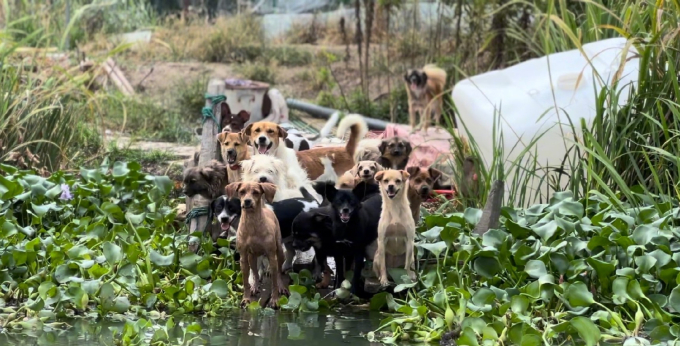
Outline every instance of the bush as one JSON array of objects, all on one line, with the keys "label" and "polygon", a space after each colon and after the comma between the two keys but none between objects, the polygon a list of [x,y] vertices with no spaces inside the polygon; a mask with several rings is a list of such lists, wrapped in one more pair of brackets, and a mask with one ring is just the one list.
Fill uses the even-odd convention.
[{"label": "bush", "polygon": [[261,21],[255,16],[244,15],[235,17],[225,18],[219,18],[210,33],[206,34],[197,45],[194,55],[198,60],[206,62],[220,62],[227,63],[253,61],[263,55],[265,45],[264,34],[262,28]]},{"label": "bush", "polygon": [[273,62],[268,64],[260,61],[254,62],[247,62],[238,66],[238,71],[247,79],[268,83],[272,85],[276,83],[277,69],[277,65]]}]

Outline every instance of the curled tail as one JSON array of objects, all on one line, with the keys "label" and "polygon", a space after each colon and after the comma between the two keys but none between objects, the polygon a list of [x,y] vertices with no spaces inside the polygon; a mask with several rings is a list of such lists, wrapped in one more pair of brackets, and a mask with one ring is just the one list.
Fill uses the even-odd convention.
[{"label": "curled tail", "polygon": [[333,113],[320,131],[318,135],[308,138],[315,144],[322,139],[328,137],[332,133],[332,129],[337,125],[340,117],[340,112]]},{"label": "curled tail", "polygon": [[337,135],[340,139],[349,128],[350,132],[350,136],[347,143],[345,147],[347,153],[351,156],[349,157],[354,157],[356,151],[360,140],[365,136],[368,131],[368,127],[365,121],[361,115],[355,114],[351,114],[344,117],[340,122],[338,126],[338,130]]},{"label": "curled tail", "polygon": [[423,72],[427,75],[428,83],[431,83],[436,86],[439,90],[439,92],[443,91],[447,79],[447,75],[446,71],[440,68],[433,64],[429,64],[423,67]]}]

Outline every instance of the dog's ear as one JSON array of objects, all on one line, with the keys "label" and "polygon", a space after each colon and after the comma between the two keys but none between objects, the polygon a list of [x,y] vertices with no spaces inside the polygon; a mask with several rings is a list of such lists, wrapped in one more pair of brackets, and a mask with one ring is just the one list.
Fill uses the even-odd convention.
[{"label": "dog's ear", "polygon": [[220,105],[220,112],[222,119],[225,119],[225,117],[229,117],[231,115],[231,111],[229,106],[226,102],[222,102]]},{"label": "dog's ear", "polygon": [[253,160],[242,160],[240,163],[242,170],[242,172],[249,172],[251,169],[253,165]]},{"label": "dog's ear", "polygon": [[359,173],[359,163],[356,163],[348,172],[353,176],[357,176]]},{"label": "dog's ear", "polygon": [[412,151],[412,147],[410,142],[405,140],[404,142],[406,155],[404,156],[408,157]]},{"label": "dog's ear", "polygon": [[221,132],[217,134],[216,137],[217,142],[221,145],[226,139],[228,133],[224,132]]},{"label": "dog's ear", "polygon": [[361,201],[367,196],[380,192],[379,185],[374,183],[369,183],[361,181],[353,188],[352,192],[355,197]]},{"label": "dog's ear", "polygon": [[249,121],[251,114],[248,112],[244,110],[243,110],[239,112],[237,116],[245,123],[248,121]]},{"label": "dog's ear", "polygon": [[239,138],[243,143],[247,144],[249,140],[249,136],[244,133],[244,130],[243,130],[239,132]]},{"label": "dog's ear", "polygon": [[403,170],[398,171],[401,173],[402,177],[402,179],[406,179],[405,180],[409,178],[410,176],[410,175],[407,171]]},{"label": "dog's ear", "polygon": [[420,168],[416,166],[409,166],[411,167],[407,167],[406,170],[410,176],[414,176],[419,173]]},{"label": "dog's ear", "polygon": [[287,133],[281,126],[277,126],[278,132],[278,136],[284,139],[287,138]]},{"label": "dog's ear", "polygon": [[284,165],[283,161],[276,159],[273,160],[273,165],[276,170],[280,176],[283,175],[283,176],[287,175],[285,163]]},{"label": "dog's ear", "polygon": [[382,156],[383,155],[384,155],[386,149],[388,144],[387,141],[388,140],[383,140],[378,148]]},{"label": "dog's ear", "polygon": [[407,71],[404,75],[404,81],[407,83],[411,82],[409,81],[409,77],[411,73],[411,70],[407,70]]},{"label": "dog's ear", "polygon": [[382,179],[385,173],[385,171],[379,171],[381,172],[377,172],[374,176],[374,180],[378,182],[380,182]]},{"label": "dog's ear", "polygon": [[255,123],[251,123],[242,131],[244,135],[250,137],[251,135],[251,131],[254,124]]},{"label": "dog's ear", "polygon": [[199,169],[199,171],[202,177],[207,181],[211,181],[213,177],[215,172],[213,168],[209,166],[205,167],[203,167]]},{"label": "dog's ear", "polygon": [[272,203],[274,199],[276,192],[276,185],[275,185],[271,183],[259,183],[260,189],[261,189],[266,201],[269,203]]},{"label": "dog's ear", "polygon": [[428,75],[423,71],[420,72],[421,81],[422,85],[424,85],[426,84],[428,79]]},{"label": "dog's ear", "polygon": [[315,212],[312,216],[314,221],[319,224],[322,224],[330,229],[332,228],[332,220],[330,216],[319,212]]},{"label": "dog's ear", "polygon": [[338,190],[336,188],[334,182],[330,181],[316,181],[312,186],[316,192],[325,197],[325,199],[332,202]]},{"label": "dog's ear", "polygon": [[434,182],[438,181],[441,177],[444,174],[439,170],[435,168],[431,167],[429,169],[428,167],[428,172]]},{"label": "dog's ear", "polygon": [[385,170],[385,169],[382,165],[377,162],[373,161],[375,162],[373,163],[377,173],[378,172]]},{"label": "dog's ear", "polygon": [[234,198],[234,197],[238,198],[238,191],[240,188],[242,183],[240,182],[233,182],[235,183],[231,183],[225,188],[227,196],[230,198]]}]

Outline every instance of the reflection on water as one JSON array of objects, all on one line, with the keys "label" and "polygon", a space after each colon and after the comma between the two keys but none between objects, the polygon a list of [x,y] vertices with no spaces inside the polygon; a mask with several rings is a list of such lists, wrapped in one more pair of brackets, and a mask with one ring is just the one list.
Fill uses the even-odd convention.
[{"label": "reflection on water", "polygon": [[[370,345],[362,335],[377,328],[380,320],[380,314],[367,312],[335,312],[331,314],[313,313],[290,313],[280,312],[268,314],[264,312],[232,311],[223,316],[211,318],[185,317],[178,321],[177,325],[185,325],[197,321],[203,325],[201,337],[205,342],[200,344],[219,346],[273,346],[300,345],[309,341],[322,342],[324,346],[347,345]],[[0,345],[52,345],[57,346],[76,345],[80,346],[95,345],[114,345],[112,330],[122,330],[123,322],[101,321],[96,323],[86,320],[66,320],[65,322],[74,327],[67,330],[55,330],[41,331],[22,334],[5,334],[0,332]],[[175,331],[176,336],[181,336],[182,332],[179,328]],[[149,336],[154,331],[148,330]]]}]

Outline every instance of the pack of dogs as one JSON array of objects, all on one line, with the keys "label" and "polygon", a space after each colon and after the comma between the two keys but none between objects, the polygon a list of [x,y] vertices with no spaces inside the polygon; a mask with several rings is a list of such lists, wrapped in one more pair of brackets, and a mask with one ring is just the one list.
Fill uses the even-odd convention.
[{"label": "pack of dogs", "polygon": [[[316,137],[308,137],[301,133],[295,133],[268,119],[246,125],[249,119],[247,112],[232,114],[228,107],[221,109],[223,130],[216,138],[220,148],[220,158],[202,167],[189,167],[184,173],[184,194],[189,197],[200,195],[210,200],[213,220],[217,225],[210,234],[215,242],[219,238],[233,238],[243,278],[243,306],[247,306],[258,293],[261,278],[268,275],[271,279],[269,307],[277,308],[279,297],[288,293],[284,278],[292,270],[296,252],[315,251],[313,276],[318,288],[339,287],[345,279],[345,272],[351,269],[353,274],[350,280],[352,293],[360,297],[367,297],[368,293],[364,291],[361,274],[367,260],[373,262],[373,270],[383,287],[388,286],[387,268],[403,267],[412,279],[416,279],[414,245],[416,225],[420,219],[420,204],[431,195],[443,173],[432,167],[406,167],[413,148],[406,138],[396,137],[382,140],[364,138],[369,129],[362,115],[350,114],[341,118],[335,113]],[[432,66],[426,66],[423,70],[411,71],[405,76],[411,113],[420,112],[424,124],[429,122],[430,107],[438,122],[442,105],[429,105],[443,89],[446,74]],[[336,125],[338,139],[350,132],[345,145],[314,147],[329,134]],[[330,256],[336,264],[333,283],[331,269],[327,263]]]}]

